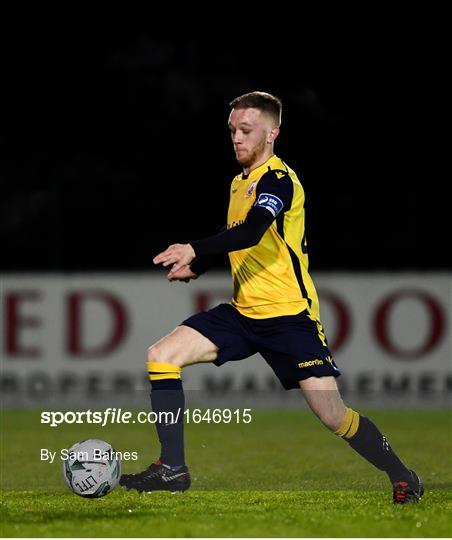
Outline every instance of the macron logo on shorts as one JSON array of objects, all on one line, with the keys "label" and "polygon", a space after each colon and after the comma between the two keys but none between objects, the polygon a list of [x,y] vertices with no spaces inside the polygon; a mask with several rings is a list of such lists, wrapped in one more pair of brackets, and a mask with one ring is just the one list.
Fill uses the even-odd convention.
[{"label": "macron logo on shorts", "polygon": [[283,207],[283,202],[279,198],[274,195],[266,193],[261,193],[259,197],[255,204],[255,206],[263,207],[270,211],[275,218],[279,214]]}]

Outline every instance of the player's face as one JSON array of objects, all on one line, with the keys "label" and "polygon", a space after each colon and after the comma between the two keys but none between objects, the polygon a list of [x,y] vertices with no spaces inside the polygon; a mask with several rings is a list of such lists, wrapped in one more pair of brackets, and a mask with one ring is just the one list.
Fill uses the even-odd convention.
[{"label": "player's face", "polygon": [[258,109],[252,108],[244,109],[232,109],[229,119],[229,126],[232,140],[237,162],[244,168],[248,168],[260,160],[271,147],[275,137],[273,132],[278,129],[274,127],[270,117]]}]

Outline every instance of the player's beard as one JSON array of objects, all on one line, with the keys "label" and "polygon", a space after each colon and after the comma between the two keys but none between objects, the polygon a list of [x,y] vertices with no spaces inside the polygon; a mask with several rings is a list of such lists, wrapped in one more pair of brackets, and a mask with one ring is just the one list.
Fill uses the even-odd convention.
[{"label": "player's beard", "polygon": [[248,153],[240,159],[236,154],[236,160],[239,165],[244,168],[248,168],[250,167],[259,160],[260,156],[264,153],[266,144],[265,139],[264,139],[253,148],[250,153]]}]

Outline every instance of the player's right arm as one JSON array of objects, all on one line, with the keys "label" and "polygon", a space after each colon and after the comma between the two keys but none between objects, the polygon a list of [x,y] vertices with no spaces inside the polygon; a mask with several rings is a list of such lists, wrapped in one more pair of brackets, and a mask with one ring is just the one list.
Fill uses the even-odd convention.
[{"label": "player's right arm", "polygon": [[169,278],[169,281],[181,281],[188,282],[192,279],[196,279],[198,278],[198,274],[194,273],[191,268],[191,265],[184,265],[175,272],[171,274],[171,278]]},{"label": "player's right arm", "polygon": [[155,264],[162,262],[165,267],[174,264],[168,275],[170,282],[182,268],[189,265],[192,272],[198,276],[206,270],[211,264],[209,260],[214,256],[248,248],[258,244],[268,228],[280,212],[285,212],[290,208],[293,188],[291,180],[285,171],[279,171],[271,170],[263,175],[256,190],[256,201],[254,205],[249,211],[243,223],[231,228],[224,227],[217,235],[185,244],[175,244],[153,259]]},{"label": "player's right arm", "polygon": [[293,189],[292,181],[286,171],[270,170],[262,176],[256,189],[256,201],[249,211],[243,223],[227,229],[214,236],[195,241],[190,244],[196,256],[201,257],[230,252],[249,248],[259,243],[262,237],[280,212],[287,212],[291,205]]},{"label": "player's right arm", "polygon": [[[188,282],[193,279],[197,279],[198,277],[217,264],[218,256],[209,255],[205,255],[196,258],[194,261],[187,265],[182,266],[174,272],[172,270],[170,273],[169,281],[179,281]],[[224,225],[217,234],[219,234],[227,229],[227,225]]]},{"label": "player's right arm", "polygon": [[[204,255],[202,256],[198,256],[189,266],[191,271],[198,277],[207,271],[212,267],[216,265],[218,261],[218,255]],[[228,229],[226,223],[218,232],[217,234],[220,234]],[[196,279],[195,277],[191,279]]]}]

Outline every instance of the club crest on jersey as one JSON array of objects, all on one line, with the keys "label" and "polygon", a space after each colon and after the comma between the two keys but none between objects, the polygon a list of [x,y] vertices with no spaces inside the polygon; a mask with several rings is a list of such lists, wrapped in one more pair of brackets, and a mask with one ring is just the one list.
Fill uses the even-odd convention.
[{"label": "club crest on jersey", "polygon": [[245,196],[247,198],[249,198],[252,194],[256,185],[257,182],[255,181],[253,181],[248,190]]},{"label": "club crest on jersey", "polygon": [[279,198],[274,195],[267,193],[261,193],[258,199],[255,204],[255,206],[263,207],[270,211],[275,218],[279,214],[283,207],[283,202]]}]

